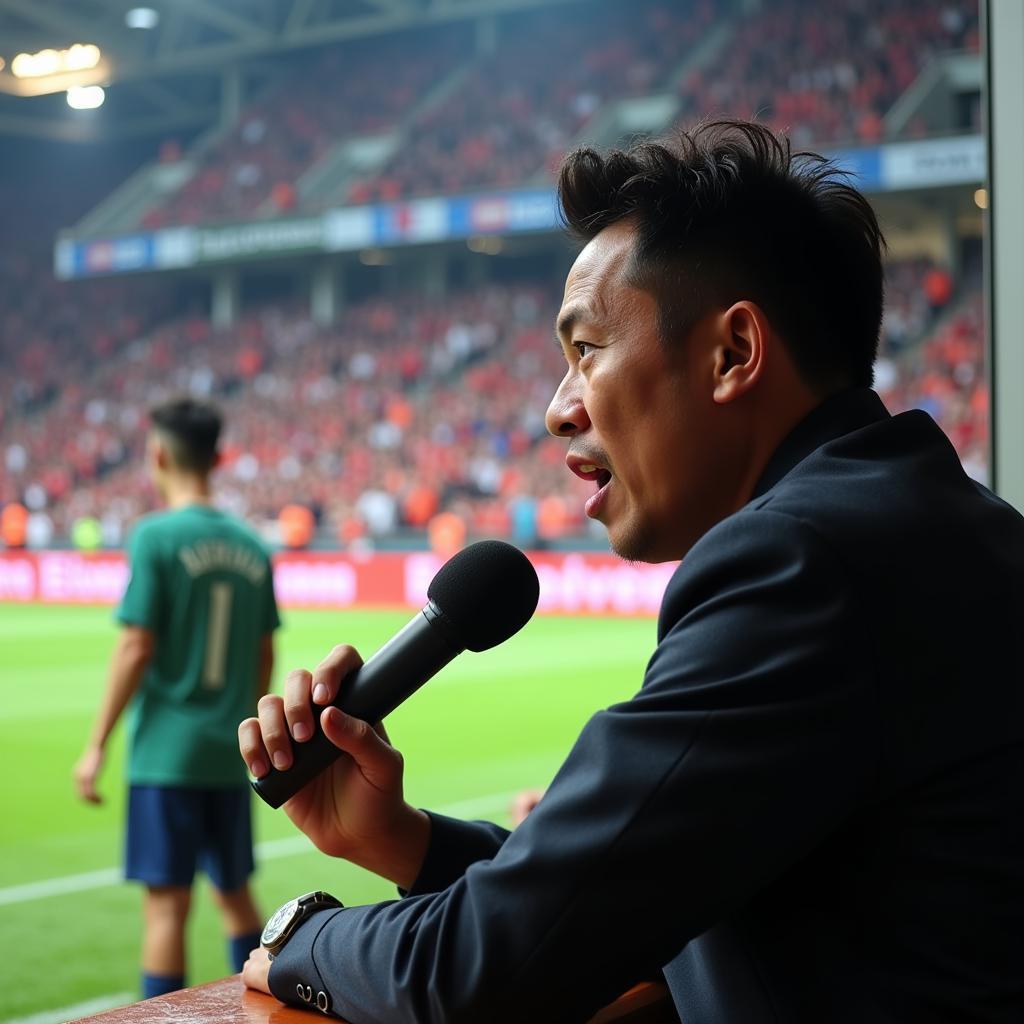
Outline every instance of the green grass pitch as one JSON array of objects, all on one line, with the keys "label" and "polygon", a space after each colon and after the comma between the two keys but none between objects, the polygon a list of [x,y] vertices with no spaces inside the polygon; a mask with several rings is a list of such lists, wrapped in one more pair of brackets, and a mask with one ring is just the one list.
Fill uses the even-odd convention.
[{"label": "green grass pitch", "polygon": [[[109,608],[0,604],[0,745],[8,779],[0,792],[0,923],[6,946],[0,962],[0,1022],[28,1017],[41,1024],[47,1011],[94,1004],[122,992],[137,999],[140,895],[136,886],[112,880],[121,861],[123,733],[115,733],[101,787],[107,801],[99,808],[84,805],[75,798],[69,773],[86,737],[101,690],[115,631]],[[389,735],[406,757],[406,793],[413,803],[443,811],[507,823],[508,798],[520,788],[547,784],[588,716],[596,709],[630,696],[637,688],[656,636],[652,619],[537,617],[516,637],[493,651],[461,656],[388,718]],[[255,801],[257,842],[262,845],[254,887],[264,913],[301,891],[323,887],[353,905],[396,897],[390,884],[304,846],[287,818]],[[367,656],[409,619],[409,613],[290,611],[279,634],[274,689],[279,691],[286,670],[313,666],[336,642],[352,642]],[[190,925],[190,985],[229,974],[218,920],[202,880],[197,882]]]}]

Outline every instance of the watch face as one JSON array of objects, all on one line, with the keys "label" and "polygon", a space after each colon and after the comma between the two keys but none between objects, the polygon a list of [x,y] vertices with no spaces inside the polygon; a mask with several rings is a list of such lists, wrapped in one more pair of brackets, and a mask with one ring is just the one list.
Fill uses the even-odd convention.
[{"label": "watch face", "polygon": [[272,944],[284,931],[292,919],[299,905],[299,898],[291,900],[278,909],[268,921],[261,936],[261,943],[266,946]]}]

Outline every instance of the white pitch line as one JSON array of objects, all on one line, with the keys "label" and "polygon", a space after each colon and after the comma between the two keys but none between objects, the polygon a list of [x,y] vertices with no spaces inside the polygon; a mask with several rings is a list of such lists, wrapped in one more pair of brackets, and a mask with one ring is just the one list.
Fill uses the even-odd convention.
[{"label": "white pitch line", "polygon": [[117,884],[123,877],[121,870],[114,868],[107,868],[86,873],[57,877],[0,889],[0,906],[14,904],[64,894],[91,890]]},{"label": "white pitch line", "polygon": [[497,811],[507,810],[518,791],[512,791],[486,795],[455,802],[436,808],[437,813],[456,818],[465,818],[469,819]]},{"label": "white pitch line", "polygon": [[[124,879],[120,868],[106,868],[90,872],[51,878],[0,889],[0,907],[54,896],[88,891],[115,885]],[[471,818],[503,810],[514,797],[514,792],[491,794],[456,802],[437,808],[438,812],[447,816]],[[258,843],[255,848],[256,860],[261,862],[313,851],[316,849],[305,835],[299,834]]]},{"label": "white pitch line", "polygon": [[103,996],[62,1008],[43,1011],[27,1016],[8,1019],[4,1024],[62,1024],[136,1001],[136,994],[131,992],[122,992]]}]

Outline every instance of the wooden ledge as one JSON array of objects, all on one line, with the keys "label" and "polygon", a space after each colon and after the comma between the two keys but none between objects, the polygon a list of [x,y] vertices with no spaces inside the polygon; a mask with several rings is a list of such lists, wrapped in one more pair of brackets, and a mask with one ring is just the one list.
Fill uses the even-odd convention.
[{"label": "wooden ledge", "polygon": [[[151,1024],[162,1021],[166,1024],[310,1024],[314,1019],[325,1020],[318,1012],[282,1005],[275,998],[246,988],[237,975],[210,983],[79,1019],[94,1024]],[[592,1018],[589,1024],[673,1024],[678,1021],[665,985],[646,982],[635,986]]]}]

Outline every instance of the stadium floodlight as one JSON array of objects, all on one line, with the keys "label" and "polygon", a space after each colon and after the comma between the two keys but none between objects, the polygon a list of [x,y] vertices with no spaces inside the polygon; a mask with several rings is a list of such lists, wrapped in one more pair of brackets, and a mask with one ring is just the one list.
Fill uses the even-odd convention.
[{"label": "stadium floodlight", "polygon": [[102,105],[105,99],[105,90],[99,86],[77,86],[68,89],[66,96],[69,107],[78,110],[96,109]]},{"label": "stadium floodlight", "polygon": [[20,53],[11,61],[11,73],[18,78],[34,78],[87,70],[95,68],[100,64],[102,57],[101,50],[94,44],[77,43],[66,49],[60,50],[50,48],[34,53]]},{"label": "stadium floodlight", "polygon": [[158,11],[150,7],[136,7],[128,10],[125,15],[125,23],[127,27],[135,29],[148,30],[154,29],[159,24],[159,15]]},{"label": "stadium floodlight", "polygon": [[5,72],[0,75],[0,92],[25,97],[66,92],[72,88],[96,85],[109,81],[113,78],[110,62],[97,45],[92,43],[75,43],[63,49],[47,48],[34,52],[22,52],[12,57]]}]

